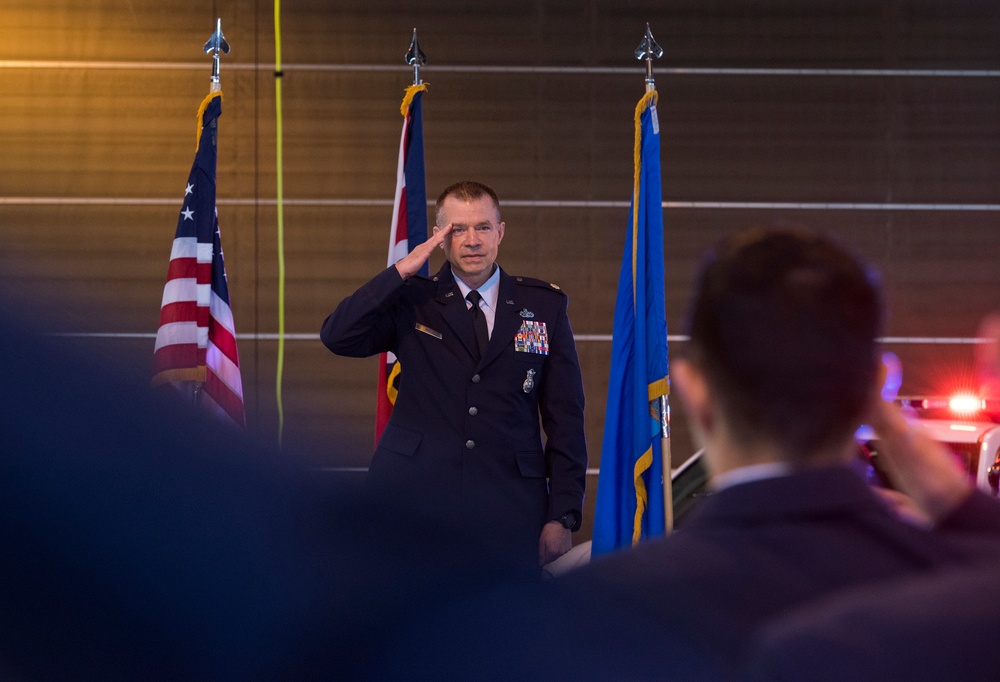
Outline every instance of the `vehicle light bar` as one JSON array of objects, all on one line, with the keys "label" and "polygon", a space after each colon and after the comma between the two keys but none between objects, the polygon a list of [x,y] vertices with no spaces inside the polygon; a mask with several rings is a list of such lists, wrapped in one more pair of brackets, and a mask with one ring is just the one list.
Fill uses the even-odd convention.
[{"label": "vehicle light bar", "polygon": [[967,394],[957,394],[948,399],[948,408],[953,412],[957,414],[973,414],[986,408],[986,401],[975,396]]}]

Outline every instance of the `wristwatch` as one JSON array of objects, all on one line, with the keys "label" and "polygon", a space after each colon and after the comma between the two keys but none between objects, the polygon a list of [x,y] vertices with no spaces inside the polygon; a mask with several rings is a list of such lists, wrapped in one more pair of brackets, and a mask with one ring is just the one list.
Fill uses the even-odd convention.
[{"label": "wristwatch", "polygon": [[561,516],[557,521],[566,529],[571,530],[577,525],[577,521],[576,512],[570,511]]}]

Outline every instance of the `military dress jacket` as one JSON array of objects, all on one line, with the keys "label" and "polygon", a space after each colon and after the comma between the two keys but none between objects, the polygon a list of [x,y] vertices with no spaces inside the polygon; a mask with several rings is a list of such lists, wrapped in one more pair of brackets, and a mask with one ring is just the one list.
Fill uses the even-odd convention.
[{"label": "military dress jacket", "polygon": [[367,357],[383,352],[394,352],[401,366],[396,404],[372,458],[368,479],[371,488],[431,514],[475,519],[484,531],[516,536],[535,551],[542,525],[571,511],[581,517],[587,461],[584,427],[584,395],[580,367],[567,310],[567,296],[555,286],[535,279],[510,276],[501,270],[494,328],[484,356],[480,360],[470,313],[447,262],[435,276],[403,279],[392,265],[341,302],[323,324],[321,339],[332,352],[342,356]]}]

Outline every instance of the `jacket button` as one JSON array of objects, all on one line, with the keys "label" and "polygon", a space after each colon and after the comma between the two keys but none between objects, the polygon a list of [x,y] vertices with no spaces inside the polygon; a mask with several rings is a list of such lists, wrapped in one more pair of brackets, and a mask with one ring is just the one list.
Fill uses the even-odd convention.
[{"label": "jacket button", "polygon": [[475,446],[475,442],[472,440],[468,440],[465,445],[466,445],[466,448],[472,450]]},{"label": "jacket button", "polygon": [[478,413],[478,409],[475,407],[470,407],[468,411],[468,413],[472,416],[476,416]]},{"label": "jacket button", "polygon": [[474,383],[479,383],[480,381],[480,376],[479,374],[475,374],[474,376],[473,374],[472,381]]}]

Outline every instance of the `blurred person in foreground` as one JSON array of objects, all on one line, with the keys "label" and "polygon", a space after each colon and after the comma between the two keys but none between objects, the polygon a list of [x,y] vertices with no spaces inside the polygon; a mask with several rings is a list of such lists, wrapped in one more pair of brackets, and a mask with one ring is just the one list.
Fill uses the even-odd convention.
[{"label": "blurred person in foreground", "polygon": [[368,501],[307,466],[295,452],[277,450],[172,398],[151,392],[146,371],[122,363],[122,358],[85,350],[83,341],[54,334],[44,325],[72,317],[59,307],[35,300],[18,305],[7,290],[0,305],[0,357],[5,358],[5,399],[0,426],[0,680],[299,680],[366,679],[372,663],[392,657],[395,631],[414,622],[435,603],[467,598],[485,585],[519,579],[503,555],[457,543],[449,526],[428,526],[391,500]]},{"label": "blurred person in foreground", "polygon": [[989,682],[997,679],[998,635],[1000,631],[1000,583],[997,564],[986,563],[909,577],[889,585],[866,585],[798,608],[764,627],[752,648],[751,663],[744,678],[748,682],[883,682],[887,680]]},{"label": "blurred person in foreground", "polygon": [[[704,446],[713,491],[671,536],[598,560],[555,581],[561,599],[580,620],[582,649],[592,650],[611,632],[613,643],[593,663],[632,679],[717,680],[737,676],[746,662],[748,642],[763,623],[796,606],[855,587],[890,585],[901,579],[996,560],[1000,554],[1000,504],[974,490],[944,451],[921,439],[877,393],[881,382],[878,344],[884,316],[880,284],[873,268],[829,239],[803,230],[754,230],[726,240],[707,255],[696,283],[689,323],[690,352],[672,363],[672,379],[694,430]],[[869,421],[880,438],[893,481],[933,523],[932,529],[902,522],[848,466],[859,450],[852,436],[863,420]]]}]

